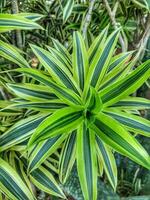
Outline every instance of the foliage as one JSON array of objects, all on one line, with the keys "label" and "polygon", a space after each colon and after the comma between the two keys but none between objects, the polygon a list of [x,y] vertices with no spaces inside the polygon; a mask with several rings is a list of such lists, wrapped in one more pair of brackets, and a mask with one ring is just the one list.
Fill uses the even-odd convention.
[{"label": "foliage", "polygon": [[[149,2],[144,0],[136,1],[129,0],[123,1],[107,1],[113,11],[106,13],[107,6],[102,1],[96,1],[92,10],[89,2],[72,0],[66,1],[55,1],[19,0],[19,8],[24,13],[10,14],[11,3],[7,1],[1,2],[0,27],[1,34],[0,47],[1,60],[0,65],[1,72],[0,79],[0,116],[1,120],[0,135],[0,193],[0,199],[6,196],[11,199],[35,199],[39,190],[62,199],[66,198],[67,194],[65,186],[69,179],[72,169],[76,164],[79,179],[78,186],[82,191],[85,200],[99,199],[99,182],[101,189],[109,182],[114,191],[120,191],[117,187],[117,175],[123,167],[117,166],[114,153],[117,152],[129,158],[145,168],[150,169],[150,159],[148,154],[141,144],[141,139],[137,139],[138,134],[149,137],[150,121],[141,117],[142,110],[150,108],[150,100],[140,97],[136,97],[135,93],[143,84],[149,78],[150,68],[150,61],[148,60],[135,69],[136,62],[148,38]],[[20,32],[23,40],[23,48],[19,49],[13,45],[14,41],[12,30],[25,30]],[[121,35],[126,46],[130,50],[139,47],[138,54],[133,51],[119,53],[122,47],[120,40]],[[87,23],[87,29],[86,36],[82,34],[84,23]],[[91,21],[87,21],[90,9],[92,13]],[[116,26],[112,20],[112,13],[115,18]],[[41,26],[35,22],[40,19]],[[28,42],[32,43],[29,48]],[[143,12],[143,18],[140,17]]]}]

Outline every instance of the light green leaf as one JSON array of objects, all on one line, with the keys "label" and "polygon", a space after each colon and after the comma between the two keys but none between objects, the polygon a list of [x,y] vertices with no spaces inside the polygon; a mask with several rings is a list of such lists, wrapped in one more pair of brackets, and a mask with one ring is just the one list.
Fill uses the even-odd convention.
[{"label": "light green leaf", "polygon": [[44,120],[46,116],[39,115],[35,115],[30,117],[29,117],[25,119],[20,120],[20,121],[13,125],[10,129],[0,136],[0,151],[3,151],[11,147],[24,141],[30,137],[31,135],[35,130],[40,123]]},{"label": "light green leaf", "polygon": [[34,200],[34,198],[33,196],[25,184],[20,177],[12,167],[6,162],[0,158],[0,190],[11,199],[16,200]]},{"label": "light green leaf", "polygon": [[101,91],[99,93],[101,97],[105,107],[111,105],[128,96],[138,89],[148,78],[150,75],[150,61],[148,60],[141,65],[135,70],[127,76],[121,80],[112,84]]},{"label": "light green leaf", "polygon": [[48,157],[58,149],[64,140],[67,136],[67,134],[61,134],[63,135],[58,135],[49,139],[43,141],[36,145],[29,153],[29,163],[28,170],[31,171],[32,171],[40,166]]},{"label": "light green leaf", "polygon": [[139,110],[150,109],[150,100],[144,98],[138,97],[132,97],[128,96],[130,97],[125,98],[114,104],[112,106],[116,108],[116,109],[127,110]]},{"label": "light green leaf", "polygon": [[79,94],[77,86],[74,80],[70,71],[57,59],[49,52],[35,45],[31,45],[31,47],[33,51],[38,58],[41,63],[48,71],[54,80],[59,84],[74,91],[78,94]]},{"label": "light green leaf", "polygon": [[17,30],[19,29],[26,30],[30,29],[28,30],[35,29],[42,29],[42,27],[36,23],[32,21],[21,16],[20,16],[13,14],[2,14],[1,12],[0,17],[0,32],[4,32],[17,29]]},{"label": "light green leaf", "polygon": [[31,69],[25,70],[27,69],[19,68],[21,69],[17,69],[17,71],[24,73],[34,78],[42,83],[47,86],[50,87],[53,92],[61,99],[65,102],[70,105],[74,105],[76,104],[80,105],[81,101],[81,100],[78,95],[76,95],[73,91],[60,86],[51,80],[51,78],[46,76],[47,75],[42,74],[39,70]]},{"label": "light green leaf", "polygon": [[67,179],[72,168],[75,161],[76,145],[76,131],[72,131],[74,132],[70,133],[69,137],[66,139],[61,151],[59,162],[59,178],[62,183],[65,183]]},{"label": "light green leaf", "polygon": [[136,139],[125,130],[121,124],[111,117],[108,116],[108,115],[101,113],[98,115],[97,116],[95,122],[92,124],[90,124],[92,129],[96,132],[99,137],[107,144],[113,148],[120,153],[128,157],[139,164],[149,169],[150,169],[150,158],[146,151],[145,150]]},{"label": "light green leaf", "polygon": [[105,110],[107,114],[115,119],[125,126],[127,129],[136,133],[141,134],[145,136],[150,137],[150,121],[141,117],[140,117],[136,115],[131,114],[119,111],[115,109],[107,109]]},{"label": "light green leaf", "polygon": [[95,142],[95,136],[94,132],[90,130],[86,127],[85,123],[83,123],[79,128],[77,132],[77,166],[78,174],[82,191],[83,193],[84,199],[89,200],[96,200],[97,198],[97,164]]},{"label": "light green leaf", "polygon": [[74,0],[66,0],[68,1],[64,1],[63,5],[64,3],[63,8],[63,20],[65,23],[70,16],[72,12],[74,4]]},{"label": "light green leaf", "polygon": [[0,56],[4,57],[4,58],[9,60],[21,67],[30,67],[28,63],[20,53],[20,50],[15,47],[12,46],[14,45],[11,45],[0,40]]},{"label": "light green leaf", "polygon": [[34,143],[38,143],[39,141],[47,139],[55,136],[59,134],[60,133],[70,132],[72,130],[78,125],[81,123],[82,123],[83,118],[82,111],[81,109],[75,109],[68,107],[69,108],[64,108],[57,111],[49,117],[39,126],[31,137],[29,141],[29,146],[33,145]]},{"label": "light green leaf", "polygon": [[115,191],[117,184],[117,168],[114,156],[109,146],[108,146],[98,137],[96,137],[97,144],[97,148],[98,156],[100,156],[100,159],[102,163],[99,164],[104,166],[104,169],[108,178],[108,180],[109,180],[111,184]]},{"label": "light green leaf", "polygon": [[32,172],[30,175],[31,180],[36,187],[45,192],[52,195],[63,198],[63,199],[67,199],[66,198],[58,184],[51,173],[45,168],[41,166],[42,167],[40,167]]},{"label": "light green leaf", "polygon": [[78,32],[74,32],[73,41],[73,73],[76,81],[81,89],[82,90],[84,89],[84,85],[86,78],[88,70],[88,56],[84,41],[80,33]]}]

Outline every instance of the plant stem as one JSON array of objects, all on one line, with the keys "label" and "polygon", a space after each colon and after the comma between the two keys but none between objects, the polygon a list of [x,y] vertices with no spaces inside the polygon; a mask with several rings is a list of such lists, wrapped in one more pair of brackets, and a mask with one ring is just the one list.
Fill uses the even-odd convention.
[{"label": "plant stem", "polygon": [[[112,8],[111,10],[110,6],[107,0],[103,0],[104,3],[110,18],[111,22],[114,27],[115,30],[119,28],[118,27],[115,17],[115,15],[117,10],[118,4],[118,2],[116,2],[115,6],[112,12]],[[128,49],[126,49],[126,45],[123,38],[121,34],[120,33],[119,39],[122,50],[122,52],[124,52]]]},{"label": "plant stem", "polygon": [[95,1],[96,0],[90,0],[89,8],[87,14],[86,14],[83,26],[83,30],[82,31],[84,40],[86,38],[86,34],[87,34],[88,27],[91,21],[92,13]]},{"label": "plant stem", "polygon": [[[16,30],[15,32],[15,36],[13,36],[13,39],[16,39],[15,44],[16,42],[17,48],[18,46],[21,50],[23,48],[22,44],[22,40],[21,31],[20,30]],[[13,14],[17,14],[19,12],[18,5],[18,0],[12,0],[11,4],[12,6],[12,12]]]}]

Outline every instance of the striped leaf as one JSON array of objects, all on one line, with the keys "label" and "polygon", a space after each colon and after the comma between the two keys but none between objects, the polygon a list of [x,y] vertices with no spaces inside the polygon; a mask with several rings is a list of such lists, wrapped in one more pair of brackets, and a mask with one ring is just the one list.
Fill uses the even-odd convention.
[{"label": "striped leaf", "polygon": [[65,23],[70,16],[72,12],[74,4],[74,0],[66,0],[68,1],[64,0],[62,3],[63,9],[63,20]]},{"label": "striped leaf", "polygon": [[106,113],[110,116],[112,117],[118,121],[122,124],[129,130],[134,132],[137,133],[144,135],[148,137],[150,137],[150,121],[141,117],[139,117],[139,116],[127,113],[115,110],[116,109],[106,109]]},{"label": "striped leaf", "polygon": [[88,70],[88,56],[84,41],[80,33],[78,32],[74,32],[73,45],[73,71],[75,79],[81,89],[82,90],[83,90]]},{"label": "striped leaf", "polygon": [[65,107],[68,106],[60,101],[61,100],[56,99],[58,100],[53,100],[37,102],[32,102],[34,101],[27,103],[29,102],[25,102],[13,104],[10,106],[8,107],[11,108],[16,108],[20,109],[23,108],[35,110],[45,112],[45,111],[52,112]]},{"label": "striped leaf", "polygon": [[28,19],[27,19],[24,17],[13,14],[2,14],[1,12],[0,17],[0,32],[4,32],[17,29],[17,30],[19,29],[26,30],[30,29],[28,30],[35,29],[42,29],[42,27],[36,23]]},{"label": "striped leaf", "polygon": [[28,70],[21,68],[16,70],[23,73],[24,73],[30,76],[47,86],[50,87],[53,92],[61,99],[65,102],[70,105],[78,104],[79,105],[81,101],[78,95],[76,95],[73,91],[60,86],[52,81],[50,78],[51,77],[48,77],[37,70],[33,69],[28,69]]},{"label": "striped leaf", "polygon": [[81,110],[75,109],[68,107],[69,108],[64,108],[57,111],[49,117],[39,126],[31,137],[29,141],[29,146],[33,145],[34,143],[38,143],[39,141],[47,139],[55,136],[59,134],[60,133],[69,132],[82,122],[83,119],[82,112]]},{"label": "striped leaf", "polygon": [[72,66],[71,57],[71,56],[66,48],[57,40],[53,38],[52,40],[55,47],[61,54],[66,60],[70,65],[71,66]]},{"label": "striped leaf", "polygon": [[61,134],[63,135],[59,135],[43,141],[41,142],[33,148],[34,149],[29,152],[29,163],[28,170],[31,171],[32,171],[40,166],[46,159],[60,147],[60,145],[64,140],[67,136],[67,134]]},{"label": "striped leaf", "polygon": [[34,21],[34,22],[42,18],[43,17],[45,17],[43,15],[36,13],[18,13],[14,15],[19,16],[26,18],[26,19]]},{"label": "striped leaf", "polygon": [[11,199],[16,200],[33,200],[35,199],[25,184],[20,177],[12,167],[6,162],[0,158],[0,190],[7,196]]},{"label": "striped leaf", "polygon": [[128,62],[133,52],[126,52],[128,53],[123,53],[120,55],[119,53],[119,56],[114,56],[117,57],[114,61],[110,64],[109,69],[102,82],[100,86],[100,90],[118,80],[118,78],[122,76],[122,72],[128,67]]},{"label": "striped leaf", "polygon": [[10,129],[0,136],[0,151],[3,151],[11,147],[24,141],[29,138],[34,131],[40,123],[44,120],[46,116],[36,115],[29,117],[25,119],[20,120],[20,121],[13,125]]},{"label": "striped leaf", "polygon": [[47,46],[48,49],[52,54],[55,58],[56,59],[63,65],[67,68],[68,68],[71,73],[72,73],[72,65],[70,63],[62,53],[62,52],[59,51],[54,48]]},{"label": "striped leaf", "polygon": [[97,116],[95,121],[92,125],[91,123],[91,127],[104,142],[113,148],[120,153],[128,157],[139,164],[149,169],[150,169],[150,158],[146,151],[145,150],[135,138],[126,131],[120,123],[119,123],[114,119],[105,114],[101,113],[98,115]]},{"label": "striped leaf", "polygon": [[35,101],[45,101],[57,99],[56,95],[52,93],[49,92],[49,88],[48,87],[34,84],[24,83],[26,84],[8,84],[8,88],[14,92],[18,97],[28,100]]},{"label": "striped leaf", "polygon": [[28,63],[24,58],[19,52],[19,49],[15,48],[17,47],[14,47],[11,45],[0,40],[0,55],[6,59],[10,60],[11,61],[21,67],[30,67]]},{"label": "striped leaf", "polygon": [[141,65],[129,75],[124,78],[121,80],[117,82],[116,82],[109,86],[105,88],[101,91],[99,93],[101,97],[104,104],[104,106],[108,106],[113,104],[133,93],[137,89],[149,78],[150,68],[150,62],[149,60],[147,61]]},{"label": "striped leaf", "polygon": [[64,200],[65,198],[65,196],[62,191],[58,184],[51,173],[45,168],[41,166],[42,167],[40,167],[32,172],[30,175],[30,178],[32,182],[36,187],[45,192],[52,195],[63,198]]},{"label": "striped leaf", "polygon": [[66,87],[67,88],[71,89],[77,93],[78,93],[77,87],[75,81],[73,79],[72,75],[68,69],[60,62],[59,61],[59,60],[54,58],[51,53],[35,45],[31,45],[31,47],[33,51],[41,63],[49,72],[52,77],[56,82],[62,86]]},{"label": "striped leaf", "polygon": [[62,183],[65,183],[67,179],[72,168],[75,161],[76,145],[76,131],[73,131],[65,141],[65,142],[62,148],[59,161],[59,178]]},{"label": "striped leaf", "polygon": [[83,123],[80,127],[77,132],[77,166],[78,174],[82,191],[83,193],[84,199],[89,200],[96,200],[97,198],[97,160],[96,155],[95,140],[95,136],[94,132],[90,130],[86,127],[85,123]]},{"label": "striped leaf", "polygon": [[91,66],[91,62],[92,63],[94,58],[98,51],[101,51],[102,47],[100,50],[100,46],[101,48],[104,44],[105,43],[108,31],[108,26],[99,34],[100,35],[96,37],[92,43],[89,49],[88,50],[89,63]]},{"label": "striped leaf", "polygon": [[126,110],[139,110],[150,109],[150,100],[144,98],[138,97],[128,97],[112,105],[114,107],[117,109]]},{"label": "striped leaf", "polygon": [[116,45],[118,39],[119,31],[118,30],[114,32],[108,37],[104,45],[103,42],[100,42],[100,44],[97,50],[91,63],[87,78],[86,83],[85,90],[87,90],[89,86],[88,86],[89,84],[97,89],[99,89],[100,84],[109,66],[109,63],[111,59],[114,52],[114,49]]},{"label": "striped leaf", "polygon": [[115,191],[117,184],[117,168],[116,164],[115,159],[111,150],[109,146],[108,146],[98,137],[96,137],[97,145],[97,150],[98,156],[100,156],[102,163],[99,163],[104,166],[104,169],[107,175],[108,179],[110,182],[110,183],[114,189]]}]

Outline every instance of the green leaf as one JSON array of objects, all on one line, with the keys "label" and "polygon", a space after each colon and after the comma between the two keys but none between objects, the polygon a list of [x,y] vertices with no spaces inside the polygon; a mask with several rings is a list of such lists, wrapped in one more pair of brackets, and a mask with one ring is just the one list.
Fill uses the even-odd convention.
[{"label": "green leaf", "polygon": [[141,134],[145,136],[150,137],[150,121],[141,117],[131,114],[119,111],[118,111],[115,109],[107,109],[105,110],[107,114],[115,119],[125,126],[127,129],[136,133]]},{"label": "green leaf", "polygon": [[87,78],[86,83],[85,89],[87,92],[88,87],[89,84],[97,89],[99,89],[100,84],[105,74],[106,73],[109,66],[109,63],[114,52],[114,49],[116,45],[118,39],[119,33],[118,29],[117,31],[113,32],[108,38],[105,43],[104,45],[103,42],[100,42],[100,43],[99,47],[98,47],[93,59],[91,63]]},{"label": "green leaf", "polygon": [[146,151],[145,150],[136,139],[125,130],[121,124],[114,119],[105,114],[101,113],[98,115],[97,116],[95,122],[92,124],[90,124],[92,129],[96,132],[99,137],[107,144],[113,148],[120,153],[128,157],[139,164],[149,169],[150,169],[150,158]]},{"label": "green leaf", "polygon": [[19,68],[21,69],[17,69],[17,71],[24,73],[34,78],[42,83],[47,86],[50,87],[53,92],[61,99],[65,102],[70,105],[74,105],[76,104],[80,105],[81,104],[81,100],[78,95],[76,95],[73,91],[60,86],[51,80],[51,78],[46,76],[46,75],[43,74],[39,71],[34,69],[30,69],[26,70],[27,69]]},{"label": "green leaf", "polygon": [[72,130],[78,125],[82,122],[83,118],[82,113],[82,111],[78,109],[74,109],[69,107],[68,108],[64,108],[57,111],[49,117],[39,126],[31,137],[29,141],[29,146],[33,145],[34,143],[38,143],[39,141],[47,139],[57,135],[60,133],[70,132]]},{"label": "green leaf", "polygon": [[102,165],[103,165],[109,181],[110,181],[111,184],[114,189],[115,190],[116,190],[117,182],[117,168],[116,164],[115,159],[111,150],[109,146],[108,146],[98,137],[96,137],[97,144],[97,148],[98,156],[100,156],[100,159],[102,163],[99,164]]},{"label": "green leaf", "polygon": [[35,199],[25,184],[20,177],[12,167],[6,162],[0,158],[0,190],[7,196],[11,199],[16,200],[33,200]]},{"label": "green leaf", "polygon": [[78,32],[74,32],[73,41],[73,71],[75,79],[81,89],[82,90],[83,90],[88,70],[88,56],[84,41],[80,33]]},{"label": "green leaf", "polygon": [[62,183],[65,183],[67,179],[75,161],[76,145],[76,131],[73,131],[65,141],[65,142],[62,148],[59,161],[59,178]]},{"label": "green leaf", "polygon": [[34,185],[41,190],[49,194],[60,197],[64,199],[65,199],[65,196],[62,191],[58,184],[51,173],[45,168],[41,166],[42,167],[40,167],[32,172],[30,175],[31,180]]},{"label": "green leaf", "polygon": [[31,45],[31,47],[33,51],[41,63],[48,71],[54,80],[59,84],[74,91],[78,94],[79,94],[76,83],[75,82],[72,76],[72,75],[68,69],[57,59],[55,59],[53,55],[49,52],[35,45]]},{"label": "green leaf", "polygon": [[49,91],[49,87],[44,86],[40,85],[26,83],[24,84],[7,84],[8,88],[14,92],[18,97],[31,101],[44,101],[53,100],[57,99],[56,95],[50,92]]},{"label": "green leaf", "polygon": [[95,136],[94,132],[90,130],[86,127],[85,123],[83,123],[79,128],[77,132],[77,167],[80,183],[84,198],[84,199],[89,200],[96,200],[97,198],[97,162],[96,155],[95,140]]},{"label": "green leaf", "polygon": [[61,134],[63,135],[58,135],[49,139],[45,140],[41,142],[33,148],[34,149],[30,151],[29,156],[29,163],[28,170],[31,171],[32,171],[40,166],[48,157],[58,149],[64,140],[67,136],[67,134]]},{"label": "green leaf", "polygon": [[49,46],[47,46],[48,49],[52,54],[55,58],[55,59],[59,60],[59,62],[67,68],[68,68],[71,73],[72,73],[72,66],[70,62],[71,61],[68,61],[62,52],[57,50],[58,49],[53,48]]},{"label": "green leaf", "polygon": [[0,136],[0,152],[5,150],[28,139],[35,130],[40,123],[44,120],[46,116],[39,115],[36,115],[29,117],[25,119],[20,120],[20,121],[13,125],[10,129]]},{"label": "green leaf", "polygon": [[150,109],[150,100],[144,98],[138,97],[127,97],[112,105],[114,107],[117,109],[126,110],[139,110]]},{"label": "green leaf", "polygon": [[28,109],[37,110],[43,112],[53,112],[59,109],[66,107],[67,105],[63,103],[58,99],[54,100],[44,101],[38,102],[29,102],[15,103],[8,107],[9,108],[17,108],[19,109],[24,108]]},{"label": "green leaf", "polygon": [[70,16],[72,12],[74,4],[74,0],[66,0],[68,1],[64,1],[63,6],[63,20],[65,23]]},{"label": "green leaf", "polygon": [[21,16],[20,16],[13,14],[2,14],[1,12],[0,17],[0,32],[4,32],[17,29],[17,30],[20,29],[25,30],[38,29],[42,29],[42,27],[36,23],[32,21]]},{"label": "green leaf", "polygon": [[127,76],[121,80],[112,84],[101,91],[99,93],[101,97],[105,107],[113,104],[133,93],[137,89],[149,78],[150,70],[150,61],[148,60],[141,65],[135,70]]},{"label": "green leaf", "polygon": [[101,49],[100,47],[104,46],[104,44],[105,44],[108,31],[108,25],[94,40],[91,45],[89,49],[88,50],[89,63],[91,66],[91,62],[92,64],[94,57],[95,59],[96,54],[98,54],[98,53]]},{"label": "green leaf", "polygon": [[0,40],[0,55],[6,59],[10,60],[11,61],[21,67],[30,67],[28,63],[24,58],[19,52],[21,51],[15,47],[13,47],[13,45],[8,44]]},{"label": "green leaf", "polygon": [[114,82],[115,82],[119,79],[118,78],[122,76],[122,72],[127,68],[128,68],[128,62],[133,52],[128,52],[126,53],[122,53],[116,56],[115,57],[109,67],[109,69],[102,82],[100,86],[100,89],[98,90],[102,90],[105,86],[106,87]]},{"label": "green leaf", "polygon": [[19,16],[26,18],[26,19],[34,21],[34,22],[44,17],[43,15],[36,13],[18,13],[14,15]]},{"label": "green leaf", "polygon": [[53,38],[52,40],[56,49],[57,49],[66,60],[70,65],[71,66],[72,66],[71,57],[71,56],[66,48],[57,40]]}]

